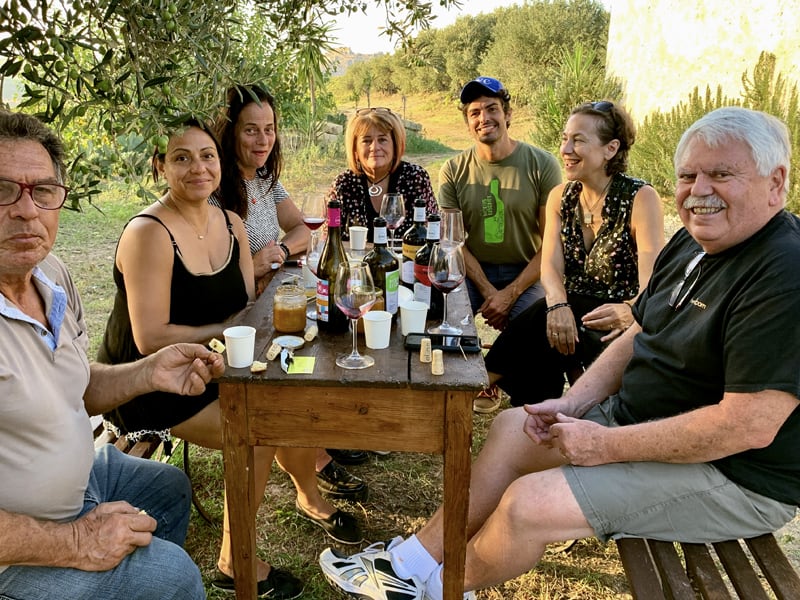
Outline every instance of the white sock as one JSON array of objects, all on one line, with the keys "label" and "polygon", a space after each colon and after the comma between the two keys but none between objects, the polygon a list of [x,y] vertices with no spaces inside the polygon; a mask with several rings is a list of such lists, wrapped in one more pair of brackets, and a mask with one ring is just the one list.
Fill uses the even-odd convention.
[{"label": "white sock", "polygon": [[426,581],[426,592],[428,600],[443,600],[443,584],[442,575],[443,565],[440,564],[432,573]]},{"label": "white sock", "polygon": [[403,579],[407,579],[414,575],[421,581],[425,582],[438,567],[438,563],[422,545],[414,534],[413,535],[391,549],[391,562],[396,574]]}]

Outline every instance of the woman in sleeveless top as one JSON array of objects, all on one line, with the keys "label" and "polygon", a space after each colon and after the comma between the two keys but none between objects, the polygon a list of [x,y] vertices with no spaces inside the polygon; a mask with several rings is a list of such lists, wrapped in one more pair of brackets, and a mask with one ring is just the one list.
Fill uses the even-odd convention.
[{"label": "woman in sleeveless top", "polygon": [[[510,394],[512,405],[523,405],[561,396],[566,376],[572,381],[593,361],[603,348],[632,324],[631,306],[649,279],[656,256],[664,244],[663,217],[660,198],[654,189],[644,181],[626,175],[628,152],[634,141],[635,131],[632,121],[623,108],[608,101],[584,103],[573,109],[563,132],[560,150],[567,182],[555,187],[548,196],[546,225],[542,248],[541,280],[546,296],[514,319],[496,341],[485,359],[491,381]],[[476,412],[490,412],[498,407],[481,405],[476,398]]]},{"label": "woman in sleeveless top", "polygon": [[[198,121],[190,121],[170,137],[165,153],[155,152],[153,159],[154,180],[164,177],[170,189],[163,196],[129,221],[120,237],[115,258],[114,271],[117,293],[98,358],[100,362],[114,363],[125,362],[154,352],[170,343],[191,341],[206,343],[213,337],[221,338],[223,329],[255,298],[253,266],[244,225],[237,215],[209,204],[208,199],[220,182],[220,148],[214,136]],[[146,434],[154,434],[166,439],[172,434],[207,448],[219,449],[223,446],[216,386],[209,386],[207,394],[197,398],[174,397],[167,394],[139,396],[106,417],[116,429],[134,439]],[[258,593],[285,600],[299,597],[304,585],[290,573],[258,561]],[[211,583],[232,590],[231,546],[226,508],[217,579]],[[263,497],[271,465],[276,451],[275,447],[256,447],[255,452],[256,497]]]},{"label": "woman in sleeveless top", "polygon": [[[243,219],[250,243],[250,251],[253,256],[257,295],[261,293],[276,272],[271,266],[281,264],[288,256],[305,251],[310,233],[302,219],[302,215],[279,181],[283,161],[275,98],[260,86],[233,86],[226,92],[226,105],[215,125],[225,156],[230,159],[223,162],[221,187],[211,202],[233,211]],[[368,485],[336,462],[322,449],[311,452],[301,449],[284,448],[278,451],[278,464],[309,486],[317,485],[329,497],[354,501],[363,500],[368,494]],[[331,505],[310,497],[298,503],[297,512],[305,518],[328,520],[335,511]],[[368,458],[365,452],[360,454],[361,463]],[[285,234],[277,244],[279,231]],[[340,533],[333,532],[338,539],[343,539]]]}]

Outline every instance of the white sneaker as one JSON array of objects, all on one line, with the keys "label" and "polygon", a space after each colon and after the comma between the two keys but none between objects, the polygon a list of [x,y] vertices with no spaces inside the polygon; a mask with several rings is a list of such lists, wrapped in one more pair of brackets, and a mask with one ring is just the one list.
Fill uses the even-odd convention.
[{"label": "white sneaker", "polygon": [[362,552],[348,557],[331,548],[325,550],[320,554],[319,563],[325,577],[333,586],[362,600],[423,600],[424,584],[415,577],[403,580],[394,572],[388,551],[378,549],[384,542],[378,542]]}]

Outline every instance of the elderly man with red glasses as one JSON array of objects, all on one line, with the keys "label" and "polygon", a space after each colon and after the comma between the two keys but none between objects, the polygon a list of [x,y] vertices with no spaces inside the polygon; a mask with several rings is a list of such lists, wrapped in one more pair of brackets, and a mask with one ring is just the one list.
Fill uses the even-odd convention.
[{"label": "elderly man with red glasses", "polygon": [[64,149],[56,135],[32,116],[0,111],[0,382],[0,597],[39,600],[55,598],[205,599],[201,573],[182,547],[190,516],[191,488],[187,477],[176,467],[125,455],[109,444],[95,451],[89,414],[100,414],[138,395],[155,389],[196,396],[211,379],[224,373],[222,357],[195,343],[170,346],[138,362],[114,366],[90,364],[86,355],[88,339],[80,297],[64,264],[51,253],[68,189],[63,185]]},{"label": "elderly man with red glasses", "polygon": [[[795,516],[800,494],[800,318],[800,219],[785,209],[792,151],[786,126],[771,115],[738,107],[726,107],[708,113],[685,132],[674,155],[677,180],[675,203],[684,227],[669,241],[657,259],[650,282],[633,307],[634,323],[613,342],[563,397],[504,411],[496,419],[472,470],[467,531],[468,539],[464,588],[468,591],[499,584],[534,568],[549,543],[592,536],[605,540],[629,536],[700,543],[752,537],[777,530]],[[319,558],[323,572],[332,584],[363,599],[441,600],[443,543],[441,509],[415,536],[379,543],[350,558],[328,548]]]}]

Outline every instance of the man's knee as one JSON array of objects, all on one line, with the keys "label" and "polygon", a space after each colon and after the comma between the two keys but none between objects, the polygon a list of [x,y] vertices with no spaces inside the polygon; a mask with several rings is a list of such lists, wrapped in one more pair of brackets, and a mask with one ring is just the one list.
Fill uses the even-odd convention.
[{"label": "man's knee", "polygon": [[[202,599],[206,597],[201,575],[198,567],[181,546],[154,537],[150,545],[139,549],[130,556],[131,563],[128,567],[128,580],[138,588],[130,597],[149,597],[167,600],[193,600]],[[142,595],[142,586],[151,587]]]}]

